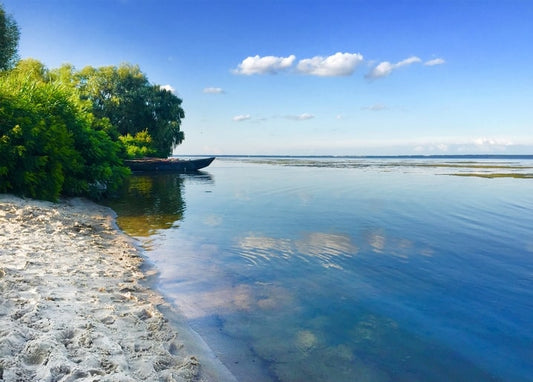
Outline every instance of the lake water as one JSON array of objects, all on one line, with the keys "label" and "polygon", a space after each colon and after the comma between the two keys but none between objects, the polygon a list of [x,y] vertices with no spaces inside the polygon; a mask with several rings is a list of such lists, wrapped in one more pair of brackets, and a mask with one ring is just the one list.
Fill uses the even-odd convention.
[{"label": "lake water", "polygon": [[121,198],[110,203],[118,214],[120,228],[140,239],[147,249],[147,257],[161,273],[157,287],[180,309],[194,331],[201,336],[217,356],[240,381],[528,381],[533,379],[533,159],[295,158],[218,158],[204,173],[188,175],[134,175]]}]

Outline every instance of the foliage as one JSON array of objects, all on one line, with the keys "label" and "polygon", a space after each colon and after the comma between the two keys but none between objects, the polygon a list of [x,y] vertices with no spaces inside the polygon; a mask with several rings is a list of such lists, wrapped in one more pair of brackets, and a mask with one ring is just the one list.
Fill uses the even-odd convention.
[{"label": "foliage", "polygon": [[41,199],[56,200],[60,194],[95,196],[103,190],[114,190],[129,172],[123,165],[119,155],[121,148],[117,142],[113,142],[104,129],[96,130],[94,118],[73,88],[51,78],[50,74],[42,64],[35,60],[23,60],[13,70],[3,73],[0,79],[0,192],[10,192]]},{"label": "foliage", "polygon": [[180,128],[184,112],[181,106],[182,100],[170,92],[157,85],[150,84],[147,78],[140,70],[138,66],[123,64],[118,67],[111,66],[96,68],[88,66],[77,73],[73,73],[72,83],[80,90],[82,98],[91,102],[93,113],[97,119],[107,118],[116,129],[119,135],[127,136],[128,134],[134,137],[138,132],[147,131],[151,139],[151,155],[163,157],[168,157],[174,148],[183,141],[184,135]]},{"label": "foliage", "polygon": [[129,133],[125,135],[119,137],[120,141],[124,145],[126,152],[127,158],[140,158],[144,157],[153,156],[156,154],[156,150],[152,147],[152,139],[147,130],[139,132],[133,136]]},{"label": "foliage", "polygon": [[7,14],[0,3],[0,70],[6,70],[12,68],[18,59],[17,50],[20,33],[17,25],[14,19],[9,15]]}]

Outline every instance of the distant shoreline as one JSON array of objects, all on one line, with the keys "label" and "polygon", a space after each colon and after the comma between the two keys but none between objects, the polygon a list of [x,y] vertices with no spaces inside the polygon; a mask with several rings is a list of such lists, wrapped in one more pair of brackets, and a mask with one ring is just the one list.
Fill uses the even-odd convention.
[{"label": "distant shoreline", "polygon": [[515,155],[475,154],[455,155],[363,155],[359,156],[355,155],[267,155],[225,154],[193,154],[189,155],[183,154],[178,155],[173,155],[173,157],[200,157],[215,156],[219,158],[297,158],[307,159],[324,158],[340,159],[344,158],[353,159],[524,159],[533,160],[533,154]]}]

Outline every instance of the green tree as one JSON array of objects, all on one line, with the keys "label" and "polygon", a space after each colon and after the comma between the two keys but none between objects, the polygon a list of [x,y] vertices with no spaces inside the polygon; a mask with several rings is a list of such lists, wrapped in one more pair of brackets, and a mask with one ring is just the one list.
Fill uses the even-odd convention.
[{"label": "green tree", "polygon": [[175,147],[183,141],[184,135],[180,128],[184,112],[181,106],[182,100],[170,92],[157,85],[151,85],[147,78],[137,65],[122,64],[118,67],[111,66],[96,68],[88,66],[76,74],[77,78],[73,81],[80,89],[82,98],[91,101],[94,116],[99,119],[107,118],[121,136],[134,135],[146,130],[151,137],[154,156],[166,157],[170,155]]},{"label": "green tree", "polygon": [[181,106],[182,100],[177,97],[169,91],[164,89],[157,85],[148,88],[146,99],[147,103],[147,107],[150,112],[150,118],[147,122],[148,132],[153,136],[154,144],[158,156],[167,157],[172,154],[173,149],[184,141],[184,133],[180,130],[181,121],[185,116]]},{"label": "green tree", "polygon": [[[87,96],[82,94],[82,90],[86,90],[84,76],[79,72],[77,72],[74,66],[70,64],[63,64],[60,68],[51,70],[48,72],[49,80],[58,82],[65,86],[69,87],[73,93],[75,93],[79,99],[78,102],[84,105],[84,108],[91,111],[94,117],[94,111],[92,103]],[[109,119],[97,111],[97,115],[92,119],[92,129],[99,131],[104,131],[113,141],[117,141],[119,138],[119,134],[115,126],[111,123]]]},{"label": "green tree", "polygon": [[14,19],[4,11],[2,4],[0,4],[0,70],[6,70],[12,68],[18,59],[17,52],[18,45],[20,34],[18,27]]}]

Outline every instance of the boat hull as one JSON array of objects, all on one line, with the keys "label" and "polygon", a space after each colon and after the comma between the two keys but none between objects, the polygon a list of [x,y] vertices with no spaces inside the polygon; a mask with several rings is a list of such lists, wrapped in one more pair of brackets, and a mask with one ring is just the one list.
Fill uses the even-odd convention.
[{"label": "boat hull", "polygon": [[123,161],[125,165],[135,172],[180,172],[184,173],[197,171],[210,165],[216,157],[210,157],[208,158],[185,160],[174,158],[169,158],[165,159],[161,158],[147,158],[127,160]]}]

